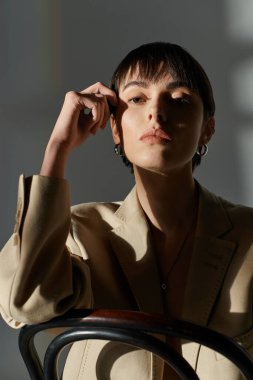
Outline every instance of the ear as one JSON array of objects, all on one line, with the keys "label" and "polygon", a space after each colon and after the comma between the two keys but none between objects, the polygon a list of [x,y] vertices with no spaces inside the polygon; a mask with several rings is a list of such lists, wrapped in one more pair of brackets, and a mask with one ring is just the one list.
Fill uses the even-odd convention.
[{"label": "ear", "polygon": [[110,123],[112,134],[113,140],[115,144],[120,144],[120,133],[116,123],[115,117],[112,114],[110,118]]},{"label": "ear", "polygon": [[211,139],[213,135],[215,132],[215,121],[214,117],[211,117],[206,120],[205,120],[203,124],[202,131],[199,142],[199,145],[207,144]]}]

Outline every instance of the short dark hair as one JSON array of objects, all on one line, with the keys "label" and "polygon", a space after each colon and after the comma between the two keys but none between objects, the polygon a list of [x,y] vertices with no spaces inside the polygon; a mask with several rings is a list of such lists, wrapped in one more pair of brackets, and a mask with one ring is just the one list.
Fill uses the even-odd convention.
[{"label": "short dark hair", "polygon": [[[206,73],[203,68],[195,58],[183,48],[178,45],[166,42],[152,42],[141,46],[129,52],[124,59],[120,62],[113,75],[111,81],[110,86],[118,95],[120,86],[127,76],[134,74],[137,70],[140,77],[154,82],[160,79],[168,73],[172,75],[174,79],[181,81],[200,95],[203,103],[204,113],[204,117],[207,118],[214,116],[215,110],[215,105],[212,87]],[[201,159],[200,155],[195,154],[192,160],[192,165],[193,169],[200,164]],[[128,165],[128,161],[125,157],[124,162]]]}]

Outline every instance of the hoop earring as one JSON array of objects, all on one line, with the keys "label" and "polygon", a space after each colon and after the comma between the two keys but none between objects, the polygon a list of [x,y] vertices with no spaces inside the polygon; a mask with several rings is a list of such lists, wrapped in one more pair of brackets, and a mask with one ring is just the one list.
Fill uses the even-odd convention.
[{"label": "hoop earring", "polygon": [[125,157],[124,156],[123,150],[120,144],[115,144],[114,149],[115,154],[121,157]]},{"label": "hoop earring", "polygon": [[199,146],[196,152],[197,155],[202,157],[207,155],[208,151],[208,146],[206,144],[202,144],[204,145]]}]

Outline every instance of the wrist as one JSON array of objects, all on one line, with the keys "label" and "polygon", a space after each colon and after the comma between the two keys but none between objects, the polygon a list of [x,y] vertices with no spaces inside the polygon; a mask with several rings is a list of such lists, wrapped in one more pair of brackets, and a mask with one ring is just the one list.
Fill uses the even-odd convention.
[{"label": "wrist", "polygon": [[71,150],[70,144],[65,141],[60,141],[56,139],[51,136],[51,137],[47,145],[45,152],[47,155],[47,153],[53,155],[60,156],[63,158],[67,158]]},{"label": "wrist", "polygon": [[64,178],[64,175],[66,163],[68,157],[69,151],[64,144],[54,142],[50,141],[47,146],[45,153],[43,162],[40,173],[41,175],[46,176],[60,178]]}]

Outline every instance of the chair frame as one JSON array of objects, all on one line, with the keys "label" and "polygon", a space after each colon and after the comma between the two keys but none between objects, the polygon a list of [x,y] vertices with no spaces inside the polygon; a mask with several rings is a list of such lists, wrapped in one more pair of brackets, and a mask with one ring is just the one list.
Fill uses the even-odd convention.
[{"label": "chair frame", "polygon": [[[159,356],[175,370],[181,379],[186,380],[197,380],[199,377],[185,359],[167,344],[149,333],[167,335],[195,342],[208,347],[218,352],[230,360],[236,365],[247,380],[252,380],[253,376],[253,361],[247,352],[237,343],[234,340],[223,335],[206,327],[201,326],[182,320],[170,320],[161,315],[144,313],[135,311],[113,310],[98,310],[86,309],[84,310],[73,310],[61,316],[44,323],[32,325],[27,325],[22,328],[19,335],[19,345],[20,351],[29,373],[31,380],[58,380],[57,361],[61,351],[65,346],[74,342],[87,339],[97,339],[117,341],[147,350]],[[55,337],[49,345],[45,353],[44,360],[44,367],[42,365],[34,343],[34,338],[38,332],[53,328],[72,328]]]}]

